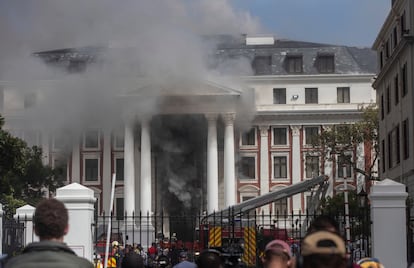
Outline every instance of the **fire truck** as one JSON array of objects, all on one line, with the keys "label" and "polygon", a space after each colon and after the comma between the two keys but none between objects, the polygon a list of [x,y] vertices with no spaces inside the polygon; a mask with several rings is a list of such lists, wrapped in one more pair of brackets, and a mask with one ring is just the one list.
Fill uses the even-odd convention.
[{"label": "fire truck", "polygon": [[[280,239],[291,243],[292,239],[289,235],[289,229],[285,226],[282,228],[270,223],[266,225],[259,225],[260,216],[254,213],[255,209],[294,195],[308,191],[312,193],[310,201],[307,208],[310,211],[315,211],[319,208],[320,202],[324,197],[328,188],[328,177],[323,175],[291,185],[277,191],[271,192],[248,200],[217,212],[212,213],[204,217],[201,221],[197,231],[198,235],[198,251],[206,249],[214,249],[219,250],[226,261],[228,267],[237,266],[236,262],[249,266],[255,266],[259,257],[265,246],[268,242],[274,239]],[[300,231],[303,236],[310,219],[304,217],[303,222],[301,222],[302,230]]]}]

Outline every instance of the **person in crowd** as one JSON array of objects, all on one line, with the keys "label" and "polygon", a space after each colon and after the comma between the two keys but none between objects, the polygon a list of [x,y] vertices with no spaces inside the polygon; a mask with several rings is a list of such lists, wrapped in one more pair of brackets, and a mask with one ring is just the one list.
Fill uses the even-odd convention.
[{"label": "person in crowd", "polygon": [[307,233],[324,230],[332,232],[338,234],[340,234],[339,228],[339,224],[334,219],[327,215],[318,215],[312,222],[308,230],[307,229]]},{"label": "person in crowd", "polygon": [[[339,228],[339,225],[337,221],[331,217],[327,215],[321,215],[317,216],[313,221],[307,231],[307,234],[318,231],[328,231],[336,234],[340,236],[341,236]],[[347,265],[355,268],[359,268],[361,267],[357,264],[352,262],[351,256],[347,255],[348,263],[351,263],[351,265]]]},{"label": "person in crowd", "polygon": [[142,257],[138,254],[132,252],[132,253],[129,254],[124,256],[124,258],[122,259],[120,267],[123,268],[144,268],[144,261]]},{"label": "person in crowd", "polygon": [[281,240],[273,240],[266,245],[263,255],[262,260],[264,268],[294,268],[294,259],[292,255],[290,246],[285,242]]},{"label": "person in crowd", "polygon": [[93,264],[86,259],[77,256],[63,241],[65,235],[69,232],[68,219],[68,211],[65,206],[61,201],[52,198],[40,201],[35,210],[33,220],[35,233],[39,238],[39,242],[34,242],[27,245],[21,254],[9,260],[6,264],[6,268],[40,267],[45,268],[51,267],[82,268],[93,268]]},{"label": "person in crowd", "polygon": [[201,253],[196,262],[198,268],[224,268],[224,262],[222,258],[221,259],[221,254],[218,250],[210,249],[209,249],[202,252]]},{"label": "person in crowd", "polygon": [[187,252],[183,251],[179,253],[179,263],[172,267],[175,268],[197,268],[197,265],[195,263],[188,261],[188,256]]},{"label": "person in crowd", "polygon": [[116,265],[117,268],[119,268],[121,267],[121,263],[123,258],[123,250],[121,246],[118,241],[113,241],[112,244],[112,251],[111,256],[115,259]]},{"label": "person in crowd", "polygon": [[180,251],[177,247],[176,241],[171,243],[171,248],[169,249],[168,256],[171,262],[171,265],[174,266],[179,263]]},{"label": "person in crowd", "polygon": [[361,268],[384,268],[384,267],[377,258],[369,257],[365,257],[358,261],[357,264],[360,265]]},{"label": "person in crowd", "polygon": [[298,261],[298,267],[305,268],[346,268],[347,264],[346,249],[344,240],[339,235],[332,232],[326,231],[315,231],[305,236],[304,240],[302,242],[302,250],[300,259]]}]

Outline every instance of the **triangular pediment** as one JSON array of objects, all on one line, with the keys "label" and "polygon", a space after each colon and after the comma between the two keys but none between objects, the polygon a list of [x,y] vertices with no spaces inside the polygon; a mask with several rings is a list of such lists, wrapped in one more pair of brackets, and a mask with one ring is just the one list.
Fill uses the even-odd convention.
[{"label": "triangular pediment", "polygon": [[193,80],[177,80],[159,83],[151,79],[141,79],[143,80],[138,80],[133,85],[129,84],[123,91],[123,95],[126,97],[133,96],[152,96],[157,97],[180,96],[186,97],[213,96],[239,96],[242,94],[242,90],[215,82],[205,80],[201,81]]}]

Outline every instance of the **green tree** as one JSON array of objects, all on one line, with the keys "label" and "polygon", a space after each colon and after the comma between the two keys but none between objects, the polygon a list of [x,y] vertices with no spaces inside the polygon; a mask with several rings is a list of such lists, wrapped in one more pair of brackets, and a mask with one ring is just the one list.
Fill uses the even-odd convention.
[{"label": "green tree", "polygon": [[[342,165],[350,165],[354,171],[363,174],[365,178],[365,181],[376,180],[376,174],[374,173],[374,169],[379,153],[378,130],[379,126],[378,113],[378,109],[374,104],[360,109],[361,116],[361,120],[354,123],[346,123],[327,127],[322,130],[320,134],[313,139],[312,144],[314,150],[310,153],[315,154],[319,154],[323,159],[337,163],[338,159],[340,159]],[[372,149],[373,154],[366,154],[363,156],[365,160],[365,169],[360,169],[357,165],[357,161],[358,157],[353,157],[354,153],[359,153],[356,147],[360,144],[363,144]]]},{"label": "green tree", "polygon": [[43,197],[46,191],[54,192],[56,188],[63,185],[62,179],[58,176],[55,176],[56,171],[47,166],[43,165],[42,158],[42,150],[38,147],[28,147],[26,143],[22,140],[13,136],[8,132],[3,129],[4,123],[4,118],[0,116],[0,201],[4,206],[5,213],[9,216],[14,214],[16,208],[26,203],[35,205],[39,199]]}]

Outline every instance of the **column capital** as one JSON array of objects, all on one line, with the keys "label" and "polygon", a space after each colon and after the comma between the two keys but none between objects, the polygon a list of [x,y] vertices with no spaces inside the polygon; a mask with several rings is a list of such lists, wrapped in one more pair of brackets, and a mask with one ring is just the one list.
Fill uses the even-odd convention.
[{"label": "column capital", "polygon": [[290,126],[292,130],[292,135],[295,136],[299,136],[300,132],[301,126],[297,125],[292,125]]},{"label": "column capital", "polygon": [[215,122],[217,120],[218,116],[218,114],[212,113],[209,113],[205,114],[205,116],[207,120],[207,121],[212,122],[210,121]]},{"label": "column capital", "polygon": [[233,125],[236,115],[235,113],[224,113],[226,114],[222,114],[222,118],[225,125]]},{"label": "column capital", "polygon": [[267,125],[263,126],[265,125],[261,125],[259,126],[260,136],[263,137],[267,137],[268,135],[269,126]]}]

